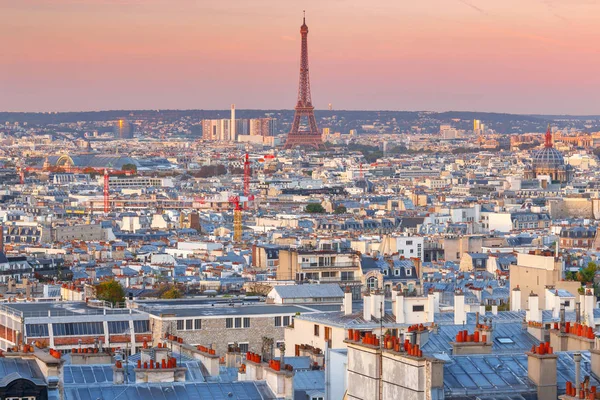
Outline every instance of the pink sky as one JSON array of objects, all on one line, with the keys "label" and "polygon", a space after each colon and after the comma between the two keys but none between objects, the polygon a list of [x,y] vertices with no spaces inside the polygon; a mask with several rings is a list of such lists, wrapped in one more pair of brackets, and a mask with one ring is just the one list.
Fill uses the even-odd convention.
[{"label": "pink sky", "polygon": [[61,111],[76,110],[185,108],[224,109],[234,102],[238,108],[294,108],[297,89],[302,9],[307,9],[312,92],[315,107],[325,109],[330,102],[335,109],[460,110],[530,113],[600,114],[600,1],[586,0],[245,0],[0,0],[0,111]]}]

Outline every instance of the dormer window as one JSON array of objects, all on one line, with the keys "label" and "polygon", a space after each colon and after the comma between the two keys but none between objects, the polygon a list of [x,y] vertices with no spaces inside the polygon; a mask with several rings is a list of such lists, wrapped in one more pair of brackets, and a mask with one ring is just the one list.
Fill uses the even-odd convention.
[{"label": "dormer window", "polygon": [[411,269],[406,269],[406,274],[407,276],[411,276]]}]

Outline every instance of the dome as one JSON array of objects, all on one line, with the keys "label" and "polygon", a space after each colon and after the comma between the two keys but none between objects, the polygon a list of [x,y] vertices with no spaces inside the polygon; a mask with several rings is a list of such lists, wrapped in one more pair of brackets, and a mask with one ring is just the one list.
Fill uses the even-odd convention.
[{"label": "dome", "polygon": [[562,155],[559,151],[552,147],[545,147],[534,154],[532,162],[534,168],[539,169],[556,169],[560,167],[564,166],[564,160]]}]

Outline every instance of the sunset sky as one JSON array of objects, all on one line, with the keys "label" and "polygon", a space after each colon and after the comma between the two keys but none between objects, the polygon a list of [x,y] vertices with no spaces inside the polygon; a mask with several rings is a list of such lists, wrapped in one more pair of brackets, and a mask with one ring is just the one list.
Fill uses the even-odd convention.
[{"label": "sunset sky", "polygon": [[309,31],[309,55],[313,103],[317,109],[332,103],[335,109],[464,110],[525,113],[600,114],[600,0],[167,0],[0,0],[0,111],[65,111],[122,109],[227,109],[232,102],[239,108],[292,109],[296,102],[300,49],[299,30],[302,20],[302,10],[306,8]]}]

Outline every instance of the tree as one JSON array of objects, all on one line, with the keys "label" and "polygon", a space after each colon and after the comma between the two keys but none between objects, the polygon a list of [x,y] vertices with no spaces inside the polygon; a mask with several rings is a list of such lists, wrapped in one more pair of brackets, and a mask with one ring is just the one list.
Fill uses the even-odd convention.
[{"label": "tree", "polygon": [[117,304],[125,301],[125,293],[123,288],[118,282],[114,280],[105,281],[100,283],[95,287],[96,291],[96,295],[97,299],[106,301],[112,304],[113,306]]},{"label": "tree", "polygon": [[347,213],[347,209],[344,205],[340,205],[336,207],[334,211],[335,214],[343,214]]},{"label": "tree", "polygon": [[308,204],[305,209],[305,212],[310,213],[325,213],[325,209],[324,208],[321,204],[317,203],[310,203],[312,204]]},{"label": "tree", "polygon": [[593,262],[589,262],[587,267],[580,270],[577,274],[577,280],[584,284],[589,283],[593,283],[597,269],[597,265]]},{"label": "tree", "polygon": [[160,298],[163,299],[177,299],[182,297],[182,293],[176,288],[172,287],[161,294]]},{"label": "tree", "polygon": [[125,171],[132,171],[135,173],[137,173],[137,169],[136,165],[131,163],[127,163],[122,166],[122,170]]}]

